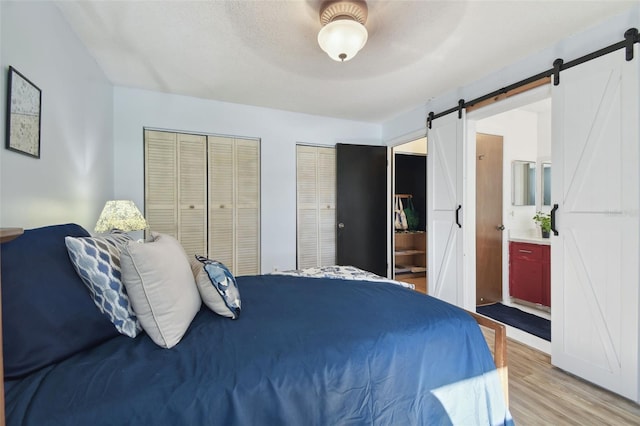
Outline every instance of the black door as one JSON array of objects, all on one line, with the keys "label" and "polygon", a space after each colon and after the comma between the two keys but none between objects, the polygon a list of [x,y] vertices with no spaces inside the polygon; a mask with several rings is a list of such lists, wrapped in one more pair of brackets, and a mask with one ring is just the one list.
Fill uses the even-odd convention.
[{"label": "black door", "polygon": [[337,184],[337,245],[336,250],[338,265],[349,265],[387,277],[387,148],[383,146],[372,146],[337,144],[336,150],[337,162],[336,176]]}]

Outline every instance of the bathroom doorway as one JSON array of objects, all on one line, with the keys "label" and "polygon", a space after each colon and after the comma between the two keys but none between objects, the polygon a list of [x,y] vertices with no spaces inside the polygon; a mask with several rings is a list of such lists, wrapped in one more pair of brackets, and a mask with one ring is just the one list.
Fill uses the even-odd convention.
[{"label": "bathroom doorway", "polygon": [[[550,266],[549,240],[542,238],[540,229],[532,219],[538,210],[548,214],[550,207],[544,203],[550,198],[543,190],[549,185],[545,178],[551,177],[551,102],[548,96],[526,102],[514,103],[508,108],[497,108],[493,114],[489,112],[474,121],[476,144],[475,162],[476,166],[476,297],[477,311],[482,312],[493,306],[524,321],[524,325],[517,327],[508,325],[508,336],[550,354],[550,304],[548,300],[542,305],[540,295],[549,293],[542,286],[550,284],[549,270]],[[487,136],[501,139],[502,158],[489,167],[490,155],[483,143]],[[485,169],[492,169],[501,177],[488,184]],[[538,320],[542,320],[545,333],[538,333]],[[515,289],[526,287],[527,291],[518,293]],[[514,267],[513,261],[525,261]],[[493,249],[488,248],[490,243],[495,243]],[[523,179],[517,186],[518,177]],[[514,256],[514,249],[520,256]]]}]

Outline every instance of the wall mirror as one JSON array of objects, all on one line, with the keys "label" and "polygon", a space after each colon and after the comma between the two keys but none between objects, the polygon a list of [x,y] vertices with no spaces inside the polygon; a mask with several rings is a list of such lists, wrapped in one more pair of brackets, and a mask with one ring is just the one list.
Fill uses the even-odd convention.
[{"label": "wall mirror", "polygon": [[551,162],[542,162],[542,206],[551,206]]},{"label": "wall mirror", "polygon": [[536,179],[536,162],[522,161],[517,160],[512,162],[512,204],[515,206],[524,206],[535,205]]}]

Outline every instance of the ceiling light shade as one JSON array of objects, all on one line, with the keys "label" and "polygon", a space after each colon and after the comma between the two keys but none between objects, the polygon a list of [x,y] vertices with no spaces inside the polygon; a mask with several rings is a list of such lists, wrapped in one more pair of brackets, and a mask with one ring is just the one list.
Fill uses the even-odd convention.
[{"label": "ceiling light shade", "polygon": [[360,51],[367,41],[368,33],[365,27],[356,21],[341,19],[328,24],[321,29],[318,35],[318,42],[321,48],[335,61],[347,61],[351,59]]},{"label": "ceiling light shade", "polygon": [[368,13],[365,1],[349,0],[342,1],[326,1],[323,6],[320,12],[320,21],[324,25],[318,35],[318,42],[321,48],[335,61],[347,61],[353,58],[362,48],[365,44],[368,38],[368,33],[364,25]]},{"label": "ceiling light shade", "polygon": [[107,201],[95,227],[95,232],[100,233],[106,233],[114,230],[118,230],[126,232],[146,229],[148,224],[139,210],[131,200],[113,200]]}]

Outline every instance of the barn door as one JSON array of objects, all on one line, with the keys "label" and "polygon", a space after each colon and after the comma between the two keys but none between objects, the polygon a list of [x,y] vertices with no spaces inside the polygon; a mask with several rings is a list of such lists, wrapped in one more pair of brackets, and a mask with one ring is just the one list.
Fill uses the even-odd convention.
[{"label": "barn door", "polygon": [[553,88],[552,205],[557,204],[555,226],[560,234],[552,237],[552,364],[638,402],[639,286],[639,197],[639,128],[640,104],[638,48],[636,44],[634,61],[626,62],[624,49],[561,72],[560,85]]},{"label": "barn door", "polygon": [[464,132],[463,125],[465,117],[460,118],[454,113],[432,121],[432,128],[428,130],[427,182],[428,262],[428,282],[429,294],[453,304],[463,307],[463,239],[463,221],[464,209],[462,203],[462,151]]}]

